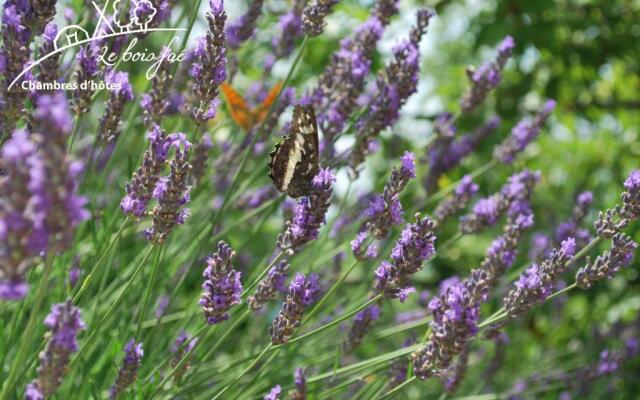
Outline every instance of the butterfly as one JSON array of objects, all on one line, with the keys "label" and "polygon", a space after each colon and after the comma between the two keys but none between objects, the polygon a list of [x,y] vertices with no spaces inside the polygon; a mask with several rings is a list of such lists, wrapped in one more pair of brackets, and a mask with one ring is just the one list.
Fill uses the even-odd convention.
[{"label": "butterfly", "polygon": [[273,86],[261,104],[253,108],[250,108],[240,93],[231,86],[225,82],[221,84],[221,89],[226,99],[231,117],[236,123],[240,127],[248,133],[257,125],[261,124],[266,117],[272,104],[275,101],[281,86],[279,82]]},{"label": "butterfly", "polygon": [[311,105],[304,106],[295,105],[289,135],[285,137],[281,143],[277,144],[273,152],[271,152],[269,164],[270,172],[269,176],[278,190],[286,193],[293,198],[311,195],[313,178],[318,172],[319,146],[318,131],[315,113]]}]

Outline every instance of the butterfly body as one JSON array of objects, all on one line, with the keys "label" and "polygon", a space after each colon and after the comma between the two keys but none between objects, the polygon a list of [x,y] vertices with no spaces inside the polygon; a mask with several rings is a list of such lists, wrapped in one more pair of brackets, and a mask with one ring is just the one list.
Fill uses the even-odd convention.
[{"label": "butterfly body", "polygon": [[311,194],[313,188],[312,179],[318,172],[319,146],[317,124],[314,109],[310,106],[301,106],[297,105],[294,109],[291,127],[288,135],[281,143],[277,144],[274,150],[270,155],[269,167],[271,171],[269,175],[278,190],[285,193],[294,198]]},{"label": "butterfly body", "polygon": [[268,93],[264,100],[259,105],[251,109],[240,93],[231,86],[225,82],[221,84],[221,89],[227,101],[229,112],[234,122],[246,132],[250,132],[254,127],[262,123],[266,118],[270,108],[278,95],[281,85],[280,83],[275,84]]}]

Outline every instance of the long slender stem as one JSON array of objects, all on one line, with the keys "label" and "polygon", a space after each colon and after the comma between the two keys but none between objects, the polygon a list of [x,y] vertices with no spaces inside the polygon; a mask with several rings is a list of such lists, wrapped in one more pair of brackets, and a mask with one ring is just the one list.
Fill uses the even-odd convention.
[{"label": "long slender stem", "polygon": [[358,260],[354,260],[351,266],[342,274],[338,280],[316,304],[305,317],[302,323],[308,322],[317,312],[320,308],[326,301],[337,289],[344,282],[348,276],[355,268],[358,264]]},{"label": "long slender stem", "polygon": [[137,327],[134,337],[140,339],[139,336],[141,330],[144,317],[145,317],[149,301],[152,289],[155,285],[155,283],[158,267],[159,266],[163,247],[156,246],[155,251],[155,255],[153,264],[149,280],[147,283],[142,305],[141,309],[140,309]]},{"label": "long slender stem", "polygon": [[[25,332],[30,334],[33,333],[36,320],[39,316],[39,312],[42,306],[47,289],[49,278],[51,274],[53,260],[51,256],[48,255],[44,263],[44,268],[35,301],[30,311],[30,315]],[[3,400],[9,399],[12,391],[19,368],[23,367],[24,363],[24,358],[27,354],[28,346],[32,341],[28,340],[29,334],[21,340],[8,376],[4,384],[2,392],[0,394],[0,399]]]},{"label": "long slender stem", "polygon": [[231,387],[236,383],[252,369],[257,365],[257,364],[264,356],[268,352],[273,348],[273,344],[269,344],[253,361],[252,363],[239,374],[228,384],[215,395],[211,400],[215,400],[219,398]]}]

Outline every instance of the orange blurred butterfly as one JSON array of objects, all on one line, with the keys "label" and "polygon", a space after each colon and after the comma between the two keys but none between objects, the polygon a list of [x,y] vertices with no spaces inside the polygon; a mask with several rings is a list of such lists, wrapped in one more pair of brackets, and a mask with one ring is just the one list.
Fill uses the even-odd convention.
[{"label": "orange blurred butterfly", "polygon": [[240,93],[231,86],[225,82],[220,86],[225,97],[231,117],[237,125],[247,132],[250,132],[255,126],[260,124],[264,121],[273,102],[275,101],[281,86],[280,82],[276,83],[270,90],[261,104],[253,108],[250,108]]}]

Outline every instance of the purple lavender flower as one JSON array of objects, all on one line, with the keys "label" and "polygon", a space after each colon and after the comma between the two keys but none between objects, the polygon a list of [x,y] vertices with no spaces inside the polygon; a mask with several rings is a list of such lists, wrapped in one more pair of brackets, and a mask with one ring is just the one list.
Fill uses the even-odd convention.
[{"label": "purple lavender flower", "polygon": [[215,117],[219,103],[218,96],[218,86],[227,79],[226,69],[225,26],[227,16],[223,7],[223,0],[210,0],[211,12],[207,14],[209,29],[205,38],[198,41],[198,45],[194,53],[193,63],[189,72],[194,81],[193,86],[193,92],[200,105],[190,107],[192,117],[196,123],[201,124]]},{"label": "purple lavender flower", "polygon": [[374,101],[370,104],[369,113],[361,117],[356,124],[356,142],[350,155],[349,164],[353,172],[357,173],[358,168],[369,153],[369,144],[376,139],[382,130],[394,124],[399,117],[399,111],[410,95],[417,90],[419,67],[419,43],[426,30],[430,19],[434,14],[429,10],[420,10],[417,14],[417,25],[410,31],[409,39],[401,42],[393,48],[394,58],[392,62],[385,66],[384,71],[380,73],[377,79],[377,91],[374,96]]},{"label": "purple lavender flower", "polygon": [[344,343],[344,347],[347,352],[351,352],[361,344],[364,338],[369,331],[373,323],[379,319],[380,315],[380,306],[374,304],[355,314],[354,320],[349,330],[348,337]]},{"label": "purple lavender flower", "polygon": [[303,9],[302,21],[305,34],[310,37],[319,36],[322,32],[326,23],[324,20],[326,16],[330,13],[333,6],[339,2],[339,0],[313,0]]},{"label": "purple lavender flower", "polygon": [[599,356],[599,361],[597,365],[596,370],[597,376],[601,376],[609,374],[616,372],[619,368],[619,362],[617,358],[611,352],[607,350],[603,350]]},{"label": "purple lavender flower", "polygon": [[94,91],[81,88],[85,83],[90,84],[98,75],[99,68],[98,63],[99,50],[95,42],[90,42],[90,43],[80,48],[76,58],[79,67],[75,74],[75,80],[78,87],[74,92],[74,100],[73,107],[74,111],[77,115],[87,112],[90,106],[93,92]]},{"label": "purple lavender flower", "polygon": [[202,286],[204,292],[199,302],[203,309],[205,318],[208,324],[216,324],[224,321],[229,318],[229,309],[240,302],[243,288],[241,282],[241,273],[234,270],[231,261],[236,253],[224,241],[220,241],[216,252],[207,261],[207,267],[203,274],[205,281]]},{"label": "purple lavender flower", "polygon": [[[176,339],[172,344],[170,350],[174,355],[171,360],[171,367],[173,368],[177,367],[180,362],[191,354],[198,341],[198,337],[192,338],[188,332],[182,330]],[[175,371],[173,377],[175,382],[180,382],[190,367],[190,362],[189,361],[182,363],[182,366]]]},{"label": "purple lavender flower", "polygon": [[472,271],[471,275],[463,282],[455,283],[447,288],[445,292],[438,297],[434,297],[429,304],[429,309],[433,315],[433,321],[431,325],[431,332],[426,346],[412,354],[415,375],[420,379],[426,379],[432,376],[441,376],[447,372],[454,357],[464,351],[469,339],[476,335],[478,331],[479,311],[480,303],[486,300],[488,294],[483,271],[478,269]]},{"label": "purple lavender flower", "polygon": [[593,260],[587,256],[586,265],[578,270],[576,274],[576,282],[578,286],[584,289],[590,288],[596,282],[603,279],[611,278],[622,268],[630,264],[633,259],[635,251],[638,247],[637,243],[624,233],[618,232],[613,235],[610,249],[599,255]]},{"label": "purple lavender flower", "polygon": [[0,47],[0,54],[2,78],[0,82],[0,145],[13,133],[16,123],[23,113],[24,101],[28,95],[27,91],[21,89],[21,83],[28,79],[26,75],[19,79],[9,91],[9,86],[22,73],[24,66],[28,64],[30,57],[30,45],[32,38],[32,31],[27,27],[30,26],[29,16],[31,15],[29,3],[22,1],[5,1],[3,9],[2,23],[0,29],[0,35],[2,39]]},{"label": "purple lavender flower", "polygon": [[303,314],[307,307],[312,304],[319,289],[318,278],[316,274],[311,274],[307,276],[301,273],[297,273],[288,288],[288,294],[282,308],[269,329],[270,334],[274,345],[287,343],[293,334],[295,329],[300,325]]},{"label": "purple lavender flower", "polygon": [[629,220],[637,220],[640,216],[640,170],[636,170],[631,172],[624,184],[626,190],[621,196],[622,204],[622,208],[619,215],[624,219]]},{"label": "purple lavender flower", "polygon": [[259,283],[254,294],[248,298],[249,307],[254,311],[262,309],[263,305],[269,301],[275,299],[278,292],[285,292],[286,287],[285,283],[287,276],[287,272],[289,265],[287,261],[282,261],[274,266],[267,272],[267,276]]},{"label": "purple lavender flower", "polygon": [[231,48],[238,49],[242,44],[253,36],[256,26],[257,20],[262,12],[263,0],[253,0],[250,5],[247,13],[228,25],[226,31],[227,42]]},{"label": "purple lavender flower", "polygon": [[550,256],[543,261],[540,265],[534,264],[521,274],[519,278],[515,283],[515,288],[510,290],[503,302],[510,318],[513,318],[524,313],[543,301],[551,294],[554,283],[558,278],[566,269],[568,262],[575,253],[576,246],[574,238],[570,238],[561,243],[561,247],[553,251]]},{"label": "purple lavender flower", "polygon": [[[42,61],[38,66],[38,81],[42,83],[52,83],[60,80],[59,63],[62,53],[55,53],[55,45],[54,40],[58,33],[58,26],[54,23],[49,23],[45,26],[43,36],[42,34],[43,41],[38,50],[38,54],[49,54],[50,57]],[[40,93],[52,94],[55,90],[43,90],[38,92]]]},{"label": "purple lavender flower", "polygon": [[351,245],[352,251],[356,259],[362,261],[369,259],[373,259],[377,257],[378,253],[378,247],[374,244],[368,244],[365,249],[365,242],[368,237],[367,231],[362,231],[357,234],[355,239],[351,241]]},{"label": "purple lavender flower", "polygon": [[522,152],[539,134],[546,121],[556,106],[555,100],[547,100],[544,106],[532,120],[524,120],[520,122],[512,129],[511,134],[504,142],[496,147],[494,151],[494,157],[503,163],[508,164],[512,163],[518,153]]},{"label": "purple lavender flower", "polygon": [[263,397],[264,400],[278,400],[280,399],[280,395],[282,390],[280,385],[276,385],[276,386],[272,388],[268,394]]},{"label": "purple lavender flower", "polygon": [[207,162],[213,145],[211,138],[208,134],[204,134],[200,141],[195,145],[194,152],[194,156],[193,167],[190,176],[192,185],[197,185],[205,174],[207,166]]},{"label": "purple lavender flower", "polygon": [[287,222],[286,229],[278,238],[278,246],[281,250],[286,252],[291,255],[298,249],[310,241],[315,240],[318,236],[321,225],[325,223],[326,214],[330,205],[330,201],[333,191],[333,183],[336,179],[329,168],[321,169],[313,179],[312,183],[314,190],[312,194],[308,197],[302,197],[298,202],[294,214],[293,219]]},{"label": "purple lavender flower", "polygon": [[437,224],[440,225],[449,217],[466,208],[473,196],[477,193],[479,186],[473,182],[471,175],[465,175],[451,195],[444,199],[437,207],[434,212],[434,214]]},{"label": "purple lavender flower", "polygon": [[496,59],[492,62],[481,65],[478,69],[470,68],[467,69],[467,75],[472,87],[468,91],[460,101],[460,105],[463,112],[468,113],[472,111],[485,100],[489,92],[495,88],[500,83],[502,70],[510,57],[515,46],[515,42],[511,36],[507,36],[498,47],[498,53]]},{"label": "purple lavender flower", "polygon": [[489,197],[481,199],[474,205],[471,213],[460,218],[460,230],[466,234],[477,232],[486,227],[495,225],[501,216],[506,212],[517,214],[518,208],[524,206],[528,209],[528,201],[532,193],[534,185],[539,181],[540,177],[539,172],[532,172],[528,170],[523,171],[512,175],[498,193],[495,193]]},{"label": "purple lavender flower", "polygon": [[68,278],[69,284],[72,288],[76,285],[80,278],[82,274],[82,269],[77,265],[73,265],[70,269]]},{"label": "purple lavender flower", "polygon": [[421,219],[419,214],[415,214],[416,222],[408,225],[402,232],[391,253],[393,264],[383,262],[376,271],[376,290],[387,298],[399,298],[402,303],[412,291],[416,291],[411,285],[411,276],[421,270],[424,262],[435,254],[435,242],[436,238],[433,233],[434,223],[428,216]]},{"label": "purple lavender flower", "polygon": [[144,353],[142,343],[136,343],[133,337],[125,346],[124,350],[125,356],[121,367],[118,372],[118,375],[115,382],[110,389],[110,398],[115,399],[119,397],[135,380],[137,376],[137,372],[141,364],[142,358]]},{"label": "purple lavender flower", "polygon": [[167,162],[170,148],[175,145],[174,136],[168,134],[157,125],[154,125],[152,131],[147,135],[151,146],[144,152],[142,163],[133,174],[131,182],[126,185],[126,195],[122,200],[120,205],[122,210],[125,214],[140,218],[144,216],[146,212],[147,206],[152,197],[153,192],[160,178],[160,174]]},{"label": "purple lavender flower", "polygon": [[330,159],[334,151],[334,144],[338,136],[342,132],[349,117],[354,111],[357,105],[357,97],[364,89],[371,65],[371,60],[376,44],[383,32],[383,23],[373,14],[366,22],[356,29],[353,37],[346,38],[341,41],[340,49],[333,54],[331,62],[319,79],[318,85],[312,93],[311,99],[317,112],[319,125],[323,132],[323,139],[321,145],[323,158]]},{"label": "purple lavender flower", "polygon": [[401,169],[393,168],[390,179],[385,185],[383,194],[374,198],[370,202],[369,207],[365,212],[367,219],[366,225],[372,236],[378,239],[386,238],[391,228],[404,222],[402,205],[399,200],[399,195],[407,185],[410,179],[415,178],[415,156],[409,152],[405,152],[401,160]]},{"label": "purple lavender flower", "polygon": [[306,375],[307,371],[306,368],[299,367],[294,370],[294,382],[296,389],[290,393],[291,400],[306,400],[307,389],[306,388]]},{"label": "purple lavender flower", "polygon": [[427,147],[427,153],[426,158],[429,164],[429,169],[423,180],[424,186],[428,193],[434,193],[437,189],[440,178],[447,172],[459,165],[463,159],[471,154],[482,142],[486,138],[497,129],[501,121],[499,117],[493,117],[488,122],[471,133],[462,136],[457,139],[455,137],[457,129],[454,124],[454,116],[449,113],[443,113],[434,121],[434,130],[437,138]]},{"label": "purple lavender flower", "polygon": [[84,330],[86,327],[81,317],[80,309],[72,306],[71,300],[62,303],[53,305],[51,311],[44,320],[44,324],[51,333],[45,349],[40,355],[40,365],[37,370],[39,376],[27,387],[26,394],[32,398],[38,398],[37,393],[43,398],[51,397],[60,386],[67,369],[71,355],[78,350],[77,336],[80,330]]},{"label": "purple lavender flower", "polygon": [[114,143],[118,138],[121,132],[122,126],[122,115],[124,111],[124,107],[127,101],[132,101],[134,97],[132,87],[128,79],[128,73],[111,70],[105,75],[105,82],[108,86],[110,96],[106,106],[105,113],[100,121],[98,133],[98,140],[104,145]]},{"label": "purple lavender flower", "polygon": [[166,295],[163,295],[159,297],[157,301],[157,305],[154,313],[155,313],[156,318],[161,318],[164,314],[170,302],[170,298]]},{"label": "purple lavender flower", "polygon": [[281,33],[273,38],[271,43],[274,50],[274,53],[277,58],[283,58],[289,56],[295,48],[296,42],[303,34],[302,25],[302,20],[301,15],[305,4],[304,0],[295,0],[290,10],[281,16],[278,23]]},{"label": "purple lavender flower", "polygon": [[159,179],[156,184],[152,196],[159,201],[153,210],[152,227],[145,230],[145,235],[148,240],[156,244],[163,244],[170,232],[174,230],[178,225],[182,225],[189,214],[189,209],[184,207],[190,200],[189,194],[190,188],[187,184],[188,176],[191,166],[188,161],[191,143],[187,141],[183,133],[172,134],[173,145],[176,149],[175,159],[171,160],[169,176]]}]

